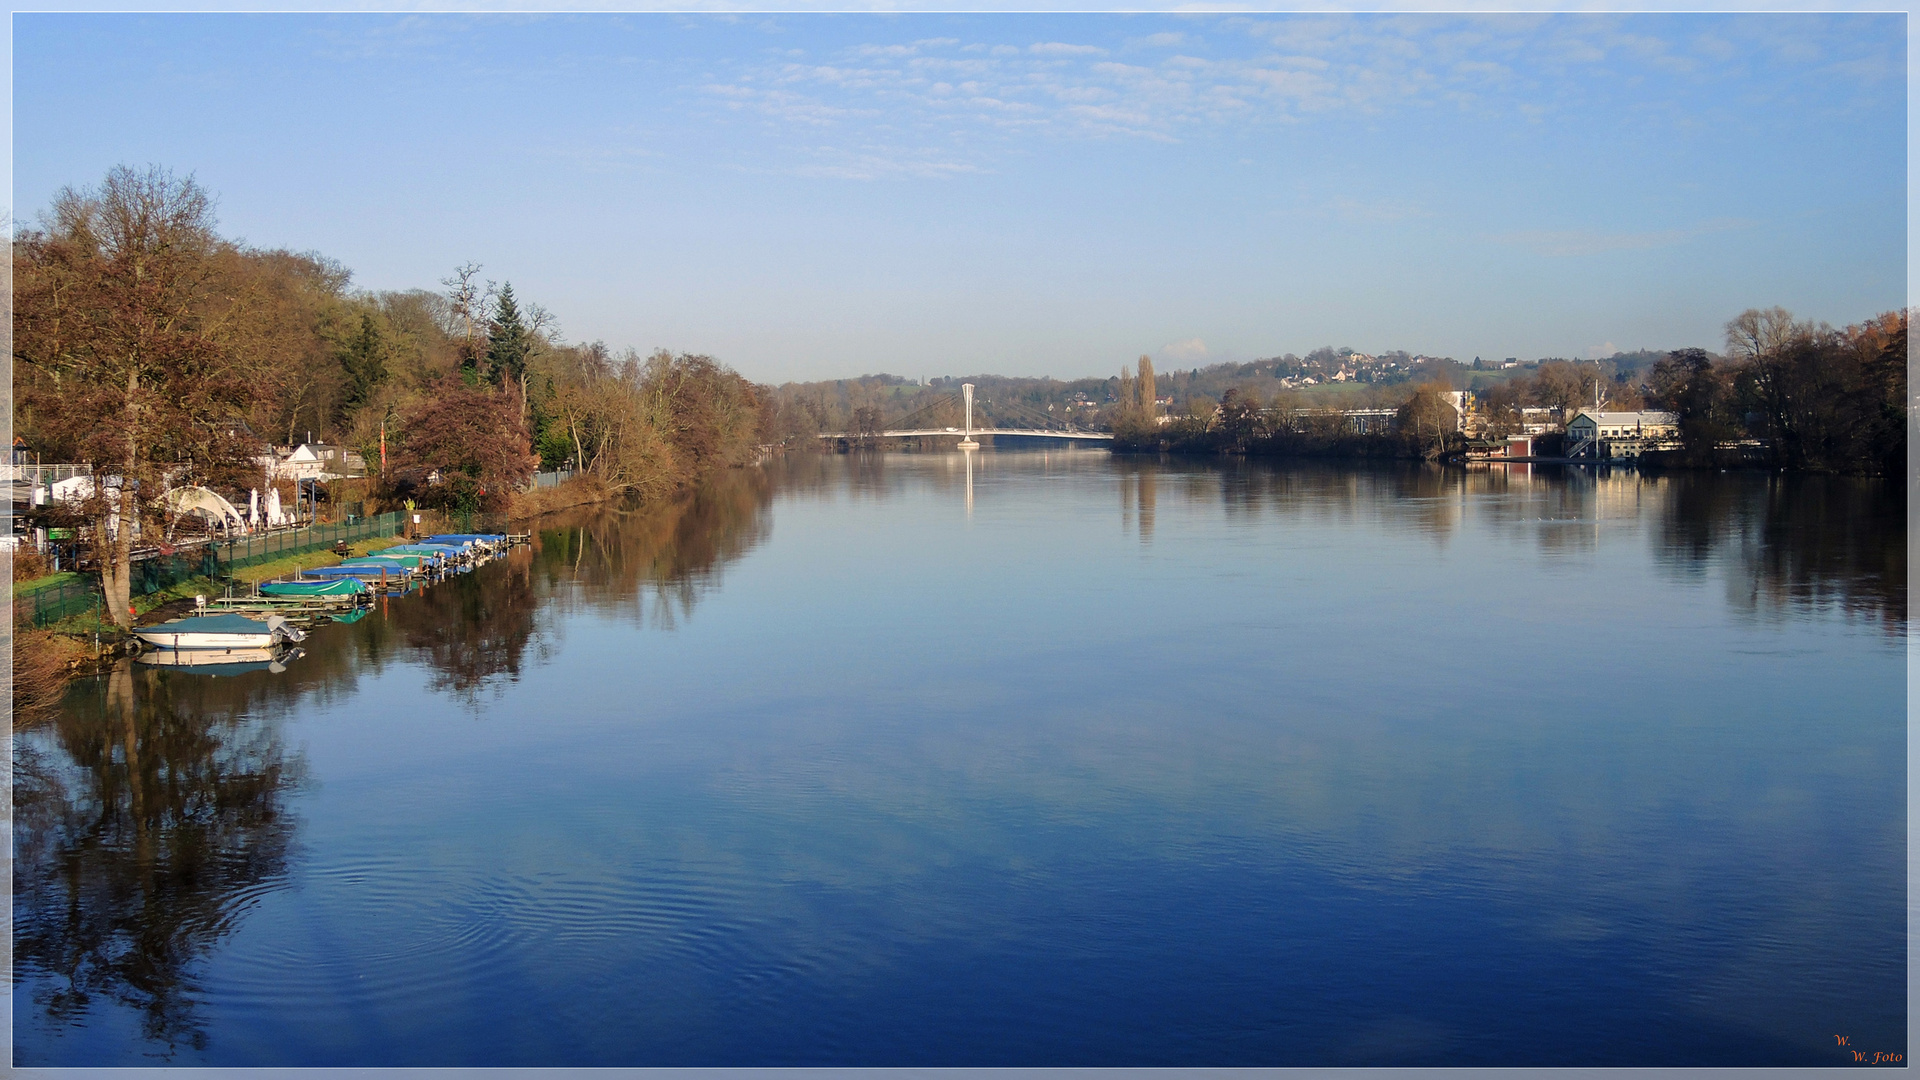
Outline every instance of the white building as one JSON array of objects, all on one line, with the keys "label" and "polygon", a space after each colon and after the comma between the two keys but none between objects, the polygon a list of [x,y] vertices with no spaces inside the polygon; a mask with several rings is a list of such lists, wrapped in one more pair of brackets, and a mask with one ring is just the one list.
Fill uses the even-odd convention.
[{"label": "white building", "polygon": [[1647,450],[1671,448],[1677,444],[1679,427],[1677,414],[1659,411],[1622,412],[1582,410],[1567,425],[1568,457],[1631,457]]},{"label": "white building", "polygon": [[308,443],[303,444],[287,453],[273,452],[257,458],[270,480],[326,480],[349,476],[365,475],[366,465],[361,455],[333,445]]}]

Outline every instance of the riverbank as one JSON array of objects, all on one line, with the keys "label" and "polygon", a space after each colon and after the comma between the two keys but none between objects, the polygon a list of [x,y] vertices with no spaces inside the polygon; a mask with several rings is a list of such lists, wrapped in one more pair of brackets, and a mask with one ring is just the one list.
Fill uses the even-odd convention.
[{"label": "riverbank", "polygon": [[[15,675],[13,695],[15,729],[30,723],[56,705],[69,680],[98,670],[126,653],[132,639],[94,608],[40,629],[13,628],[12,650]],[[315,548],[235,569],[221,578],[193,577],[148,594],[133,598],[136,625],[148,625],[191,613],[196,595],[218,596],[230,585],[246,586],[287,576],[299,570],[327,566],[407,542],[402,536],[367,538],[350,544],[344,557],[327,548]],[[15,590],[15,600],[59,584],[57,579],[74,579],[82,575],[68,574],[21,583]]]},{"label": "riverbank", "polygon": [[553,487],[534,489],[514,494],[507,516],[515,521],[567,509],[610,501],[623,493],[613,489],[590,473],[580,473]]}]

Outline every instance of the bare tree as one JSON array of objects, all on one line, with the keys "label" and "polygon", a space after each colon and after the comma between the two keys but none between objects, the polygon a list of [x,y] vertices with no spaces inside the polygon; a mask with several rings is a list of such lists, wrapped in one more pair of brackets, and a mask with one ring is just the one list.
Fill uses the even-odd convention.
[{"label": "bare tree", "polygon": [[1809,404],[1808,375],[1816,376],[1822,366],[1812,359],[1820,350],[1815,340],[1819,333],[1811,324],[1796,323],[1789,311],[1777,306],[1769,309],[1749,309],[1727,323],[1728,355],[1742,365],[1737,378],[1765,418],[1776,455],[1791,464],[1798,465],[1803,432],[1802,413]]},{"label": "bare tree", "polygon": [[1804,332],[1804,327],[1796,323],[1791,313],[1780,307],[1776,306],[1769,309],[1749,309],[1728,322],[1726,329],[1726,340],[1730,357],[1749,362],[1778,355],[1796,336]]},{"label": "bare tree", "polygon": [[212,201],[192,177],[178,178],[159,166],[140,171],[118,165],[96,191],[61,190],[44,227],[26,232],[14,246],[16,375],[22,408],[43,443],[95,466],[95,489],[85,504],[109,610],[117,625],[130,626],[130,568],[134,537],[167,481],[182,471],[206,471],[247,461],[259,445],[241,420],[268,390],[247,351],[232,347],[245,304],[217,279],[216,255],[229,248],[213,232]]},{"label": "bare tree", "polygon": [[484,308],[485,302],[492,292],[492,282],[487,282],[484,288],[475,281],[482,264],[468,263],[457,267],[450,277],[441,279],[441,284],[447,288],[447,298],[462,328],[461,365],[465,367],[477,366],[480,355],[475,332],[475,318]]}]

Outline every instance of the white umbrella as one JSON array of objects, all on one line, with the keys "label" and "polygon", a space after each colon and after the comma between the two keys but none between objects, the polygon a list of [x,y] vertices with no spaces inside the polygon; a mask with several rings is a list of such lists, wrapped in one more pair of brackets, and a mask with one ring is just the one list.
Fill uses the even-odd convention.
[{"label": "white umbrella", "polygon": [[266,513],[269,526],[278,526],[284,523],[284,516],[282,512],[280,498],[277,488],[269,490],[266,501]]},{"label": "white umbrella", "polygon": [[50,485],[51,496],[56,502],[81,501],[90,498],[95,494],[95,486],[92,477],[77,475]]},{"label": "white umbrella", "polygon": [[259,490],[255,488],[250,491],[248,518],[249,530],[257,528],[259,519]]}]

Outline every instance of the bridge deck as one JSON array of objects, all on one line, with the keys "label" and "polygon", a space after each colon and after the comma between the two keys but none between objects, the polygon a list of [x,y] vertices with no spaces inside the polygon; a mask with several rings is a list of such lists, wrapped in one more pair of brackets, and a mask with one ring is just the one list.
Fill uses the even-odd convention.
[{"label": "bridge deck", "polygon": [[[1112,441],[1112,433],[1075,431],[1059,431],[1039,429],[974,429],[971,434],[976,437],[981,436],[1038,437],[1096,441]],[[825,439],[840,439],[951,436],[958,438],[966,434],[958,429],[940,428],[936,429],[893,429],[870,433],[822,433],[818,437]]]}]

